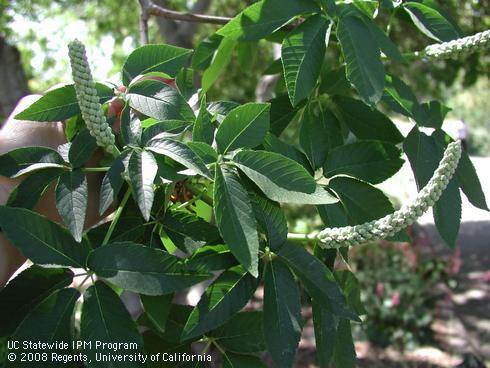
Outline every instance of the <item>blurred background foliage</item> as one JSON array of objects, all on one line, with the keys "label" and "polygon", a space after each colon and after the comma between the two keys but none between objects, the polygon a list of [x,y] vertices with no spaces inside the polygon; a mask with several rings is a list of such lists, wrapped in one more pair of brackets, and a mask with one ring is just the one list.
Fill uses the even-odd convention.
[{"label": "blurred background foliage", "polygon": [[[67,42],[75,36],[87,44],[90,58],[97,78],[117,81],[119,77],[117,73],[129,52],[139,45],[138,15],[140,10],[137,0],[0,0],[0,37],[20,50],[22,63],[32,92],[42,92],[54,84],[69,80],[68,65],[65,51]],[[417,93],[422,100],[441,99],[454,109],[447,118],[465,121],[471,133],[470,148],[472,154],[490,155],[490,106],[487,102],[489,97],[490,54],[473,54],[457,60],[441,61],[434,64],[422,60],[413,62],[408,66],[389,65],[387,69],[400,75]],[[236,54],[221,77],[209,92],[209,100],[226,99],[241,102],[254,100],[256,86],[264,71],[274,60],[273,45],[268,42],[253,45],[255,57],[248,62],[240,62]],[[152,43],[165,42],[187,47],[196,46],[200,41],[214,32],[218,26],[204,24],[190,25],[152,17],[150,21],[150,39]],[[446,0],[438,2],[455,20],[465,35],[469,35],[490,28],[490,0]],[[402,52],[420,50],[432,42],[415,29],[407,14],[402,11],[391,12],[382,8],[377,15],[377,23],[386,30]],[[225,16],[233,16],[254,1],[238,0],[155,0],[158,4],[175,10],[204,13]],[[332,50],[329,58],[337,58]]]}]

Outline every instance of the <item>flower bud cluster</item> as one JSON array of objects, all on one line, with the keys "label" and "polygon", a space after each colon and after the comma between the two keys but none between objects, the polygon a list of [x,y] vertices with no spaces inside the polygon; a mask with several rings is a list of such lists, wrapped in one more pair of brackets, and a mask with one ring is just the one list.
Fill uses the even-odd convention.
[{"label": "flower bud cluster", "polygon": [[114,150],[115,138],[112,129],[107,122],[99,101],[96,88],[87,59],[84,45],[79,40],[74,40],[69,45],[69,55],[76,94],[77,98],[83,118],[90,133],[96,140],[97,144],[111,154]]},{"label": "flower bud cluster", "polygon": [[413,223],[431,207],[436,203],[449,183],[455,172],[461,155],[461,145],[458,141],[449,144],[440,163],[433,176],[428,183],[419,193],[415,201],[411,204],[404,206],[399,210],[380,219],[369,222],[359,225],[336,228],[327,228],[320,232],[317,237],[320,241],[319,246],[323,248],[337,248],[345,246],[351,246],[392,236]]},{"label": "flower bud cluster", "polygon": [[471,53],[477,51],[477,50],[486,48],[490,46],[490,29],[477,34],[443,43],[430,45],[425,48],[423,55],[430,59],[445,59],[457,57],[463,54]]}]

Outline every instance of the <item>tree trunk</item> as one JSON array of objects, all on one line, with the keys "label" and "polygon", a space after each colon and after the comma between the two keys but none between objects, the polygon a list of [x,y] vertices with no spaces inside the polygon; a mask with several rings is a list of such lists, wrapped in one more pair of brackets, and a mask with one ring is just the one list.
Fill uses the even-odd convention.
[{"label": "tree trunk", "polygon": [[19,100],[24,96],[29,94],[29,90],[23,68],[19,51],[15,47],[8,44],[4,38],[0,35],[0,126],[13,110]]}]

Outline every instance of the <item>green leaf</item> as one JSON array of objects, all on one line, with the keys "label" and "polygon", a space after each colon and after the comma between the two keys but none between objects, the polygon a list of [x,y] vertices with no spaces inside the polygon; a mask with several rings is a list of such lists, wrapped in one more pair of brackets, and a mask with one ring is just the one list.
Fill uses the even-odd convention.
[{"label": "green leaf", "polygon": [[56,265],[80,268],[84,268],[89,249],[87,242],[83,240],[80,244],[75,241],[69,232],[59,225],[38,214],[25,209],[4,207],[0,205],[0,226],[5,234],[23,254],[33,262],[42,265]]},{"label": "green leaf", "polygon": [[349,318],[357,319],[357,316],[347,308],[345,298],[331,271],[323,263],[301,246],[287,243],[278,250],[277,254],[282,261],[287,264],[300,280],[311,297],[323,303],[324,307],[339,315]]},{"label": "green leaf", "polygon": [[[192,123],[184,121],[176,120],[167,120],[163,122],[155,122],[154,124],[147,126],[144,130],[142,134],[141,143],[142,146],[146,146],[150,140],[161,134],[160,138],[165,137],[169,138],[176,137],[188,130]],[[147,120],[155,120],[151,118]]]},{"label": "green leaf", "polygon": [[74,171],[66,172],[60,176],[56,189],[56,206],[60,215],[77,242],[81,242],[83,233],[88,200],[88,185],[86,175],[80,170],[72,170]]},{"label": "green leaf", "polygon": [[203,142],[212,145],[214,138],[214,129],[211,123],[211,119],[210,115],[207,110],[206,97],[205,94],[201,100],[199,113],[195,121],[193,128],[192,134],[192,138],[193,142]]},{"label": "green leaf", "polygon": [[403,140],[403,136],[393,122],[386,115],[375,109],[371,109],[359,100],[341,96],[336,96],[333,98],[338,110],[339,118],[345,123],[356,137],[360,139],[371,139],[380,140],[392,143],[401,143]]},{"label": "green leaf", "polygon": [[226,352],[223,358],[224,362],[223,363],[223,368],[267,368],[267,366],[261,359],[257,357],[252,355],[248,355],[236,354]]},{"label": "green leaf", "polygon": [[[47,348],[39,349],[24,349],[22,343],[20,349],[15,351],[21,356],[25,354],[45,353],[48,354],[51,367],[63,367],[67,365],[63,362],[57,363],[51,361],[51,354],[68,354],[72,351],[71,346],[71,328],[72,316],[75,304],[80,295],[79,291],[71,288],[56,291],[44,300],[31,311],[22,322],[11,337],[12,341],[34,341],[47,344],[57,344],[62,342],[69,345],[68,349]],[[23,363],[19,362],[7,362],[6,367],[32,367],[32,362],[27,360]]]},{"label": "green leaf", "polygon": [[208,144],[203,142],[188,142],[187,145],[190,149],[200,157],[206,165],[215,163],[218,159],[218,155],[214,149]]},{"label": "green leaf", "polygon": [[306,154],[314,170],[316,170],[322,167],[327,157],[330,150],[337,146],[341,145],[343,141],[339,122],[330,111],[319,111],[317,112],[307,109],[302,122],[299,139],[301,147]]},{"label": "green leaf", "polygon": [[384,67],[380,59],[380,51],[376,39],[373,37],[369,28],[361,19],[353,16],[348,16],[339,19],[337,27],[337,36],[341,45],[343,54],[346,62],[346,74],[347,78],[355,87],[365,102],[370,105],[376,104],[382,97],[385,81],[385,72]]},{"label": "green leaf", "polygon": [[274,260],[266,264],[264,294],[264,330],[268,349],[276,366],[281,367],[293,367],[293,363],[301,336],[302,327],[303,323],[301,314],[300,291],[293,275],[287,266],[278,261]]},{"label": "green leaf", "polygon": [[401,150],[392,144],[379,141],[359,141],[335,148],[330,153],[325,164],[324,173],[325,177],[330,177],[341,174],[349,175],[374,184],[380,183],[394,175],[402,166],[404,161],[401,157]]},{"label": "green leaf", "polygon": [[[443,156],[443,148],[438,146],[434,137],[430,137],[419,131],[415,126],[407,137],[404,143],[404,150],[410,162],[416,181],[419,191],[428,183]],[[445,191],[436,203],[433,209],[435,223],[440,235],[449,246],[454,247],[459,230],[461,219],[461,199],[456,179],[453,177]]]},{"label": "green leaf", "polygon": [[177,258],[163,251],[130,242],[113,243],[98,248],[91,252],[87,263],[90,269],[103,278],[117,286],[130,291],[152,296],[169,294],[179,290],[184,289],[209,278],[210,274],[203,272],[195,272],[187,270],[184,264]]},{"label": "green leaf", "polygon": [[426,111],[419,102],[413,91],[399,78],[391,75],[392,76],[387,76],[386,81],[385,92],[383,96],[383,101],[389,105],[394,110],[402,114],[415,120],[418,125],[425,126],[428,117]]},{"label": "green leaf", "polygon": [[125,170],[124,162],[127,158],[127,153],[123,153],[116,158],[111,165],[111,166],[105,175],[102,181],[100,193],[99,208],[99,215],[102,216],[116,199],[119,192],[124,182],[123,174]]},{"label": "green leaf", "polygon": [[245,189],[234,172],[224,168],[216,167],[214,189],[213,195],[214,199],[214,212],[219,230],[234,255],[247,271],[257,278],[258,275],[258,261],[259,241],[257,231],[257,225],[250,200]]},{"label": "green leaf", "polygon": [[236,41],[228,38],[224,38],[221,42],[208,68],[204,72],[202,78],[202,89],[203,93],[207,92],[219,77],[226,69],[227,65],[230,63],[232,54],[234,49],[236,45]]},{"label": "green leaf", "polygon": [[[140,352],[143,346],[143,342],[135,324],[118,295],[109,287],[99,280],[95,284],[86,290],[83,296],[84,301],[82,310],[80,326],[80,339],[86,342],[91,342],[93,347],[97,342],[108,343],[118,343],[135,344],[136,349],[130,349],[132,354]],[[92,361],[86,366],[89,368],[116,368],[125,367],[130,368],[134,367],[134,362],[97,362],[95,358],[97,354],[106,354],[114,352],[107,347],[96,349],[88,347],[81,350]]]},{"label": "green leaf", "polygon": [[344,292],[348,304],[358,315],[366,314],[366,311],[361,300],[361,287],[359,282],[355,275],[351,271],[347,270],[339,270],[335,271],[334,275]]},{"label": "green leaf", "polygon": [[57,151],[47,147],[23,147],[14,149],[1,155],[0,156],[0,176],[4,176],[14,178],[37,170],[49,168],[64,168],[63,164],[64,160]]},{"label": "green leaf", "polygon": [[451,110],[450,108],[442,104],[438,101],[432,101],[421,104],[421,106],[424,111],[426,117],[426,121],[424,121],[424,124],[419,124],[421,125],[437,129],[441,128],[446,116]]},{"label": "green leaf", "polygon": [[270,116],[270,130],[274,135],[279,136],[294,118],[298,111],[299,107],[294,108],[291,104],[289,97],[286,93],[270,100],[271,107]]},{"label": "green leaf", "polygon": [[251,353],[265,351],[266,349],[263,322],[264,317],[262,312],[243,312],[237,314],[221,327],[213,331],[211,335],[221,347],[227,351],[238,353]]},{"label": "green leaf", "polygon": [[189,269],[198,271],[199,270],[204,270],[208,272],[227,269],[236,265],[237,263],[230,250],[226,245],[213,245],[209,246],[203,246],[195,251],[190,258],[186,259],[186,265]]},{"label": "green leaf", "polygon": [[71,165],[75,168],[82,167],[93,155],[97,147],[96,139],[90,135],[89,129],[83,128],[75,137],[71,143],[68,154],[69,161]]},{"label": "green leaf", "polygon": [[142,127],[141,122],[134,112],[130,108],[130,107],[127,103],[123,109],[120,118],[120,132],[123,144],[128,145],[138,146],[141,144],[142,132]]},{"label": "green leaf", "polygon": [[447,42],[458,38],[462,36],[460,32],[454,26],[438,9],[433,7],[427,2],[406,2],[402,5],[410,16],[414,24],[427,36],[439,42]]},{"label": "green leaf", "polygon": [[[15,116],[16,119],[43,122],[56,122],[65,120],[80,113],[80,110],[75,92],[74,85],[70,84],[62,87],[51,90],[27,108]],[[113,89],[104,84],[96,83],[96,88],[100,103],[106,102],[114,96]]]},{"label": "green leaf", "polygon": [[162,226],[165,228],[189,237],[196,240],[200,240],[209,243],[218,240],[220,237],[218,229],[213,225],[198,216],[186,211],[168,209],[165,213],[165,215],[162,220]]},{"label": "green leaf", "polygon": [[188,49],[178,47],[169,45],[160,44],[158,45],[145,45],[136,49],[129,55],[124,64],[122,74],[123,84],[127,86],[133,79],[139,75],[146,74],[152,72],[163,72],[173,79],[180,69],[186,65],[189,58],[193,51]]},{"label": "green leaf", "polygon": [[164,155],[192,170],[198,174],[208,178],[212,177],[210,172],[200,157],[186,145],[179,141],[167,138],[160,138],[156,137],[151,140],[148,143],[147,149],[158,154]]},{"label": "green leaf", "polygon": [[208,112],[212,115],[213,119],[212,120],[216,120],[217,122],[222,123],[226,116],[234,109],[240,106],[241,105],[237,103],[232,101],[217,101],[213,102],[208,103]]},{"label": "green leaf", "polygon": [[356,353],[351,330],[350,321],[343,319],[341,319],[338,326],[335,346],[333,356],[333,360],[337,368],[356,368],[357,364]]},{"label": "green leaf", "polygon": [[158,169],[158,165],[152,153],[147,151],[134,151],[129,159],[128,170],[133,196],[138,205],[143,216],[146,221],[149,221],[154,198],[154,188],[153,184],[157,174]]},{"label": "green leaf", "polygon": [[176,119],[174,120],[194,121],[195,117],[194,112],[180,93],[174,88],[160,81],[152,80],[144,80],[136,83],[129,88],[127,98],[128,96],[129,105],[137,111],[149,117],[162,121]]},{"label": "green leaf", "polygon": [[187,100],[191,100],[192,96],[198,92],[198,88],[193,84],[197,76],[193,69],[187,68],[182,68],[178,74],[175,80],[177,87],[182,96]]},{"label": "green leaf", "polygon": [[272,250],[278,249],[283,244],[287,241],[288,230],[288,226],[286,218],[280,206],[276,203],[256,194],[251,194],[250,197],[255,216],[259,224],[265,231],[269,245]]},{"label": "green leaf", "polygon": [[268,132],[263,143],[264,149],[268,151],[274,152],[282,155],[295,161],[305,168],[312,176],[314,173],[308,160],[304,153],[303,153],[295,147],[281,140],[274,135],[272,133]]},{"label": "green leaf", "polygon": [[351,86],[349,82],[346,77],[346,73],[345,66],[335,68],[331,69],[324,68],[321,78],[321,83],[319,87],[319,93],[325,93],[329,95],[345,95],[350,96]]},{"label": "green leaf", "polygon": [[187,321],[182,334],[182,341],[197,337],[213,329],[222,325],[242,309],[253,295],[260,280],[253,277],[240,266],[235,266],[221,274],[205,291],[196,307],[192,311]]},{"label": "green leaf", "polygon": [[368,19],[364,18],[364,22],[366,23],[378,45],[382,52],[387,56],[398,63],[407,64],[407,62],[404,57],[400,52],[397,47],[393,42],[386,34],[385,32],[380,29],[372,19]]},{"label": "green leaf", "polygon": [[259,49],[258,48],[258,41],[248,42],[246,41],[238,43],[237,52],[237,57],[240,68],[243,72],[250,72],[255,65]]},{"label": "green leaf", "polygon": [[214,34],[202,40],[197,46],[193,55],[192,60],[192,68],[195,70],[200,70],[204,71],[206,69],[210,66],[214,56],[220,45],[224,37]]},{"label": "green leaf", "polygon": [[297,106],[300,101],[308,97],[311,93],[317,82],[325,55],[326,47],[326,33],[330,22],[326,19],[319,15],[313,15],[290,32],[283,41],[282,46],[282,61],[284,69],[284,74],[290,99],[293,106]]},{"label": "green leaf", "polygon": [[339,177],[332,178],[329,182],[330,188],[336,192],[345,208],[346,209],[350,225],[359,224],[380,218],[394,211],[390,201],[382,191],[369,184],[351,177]]},{"label": "green leaf", "polygon": [[71,284],[73,280],[73,273],[70,269],[50,268],[44,268],[33,264],[32,266],[23,271],[8,283],[0,292],[0,308],[2,312],[0,315],[0,336],[5,337],[12,334],[18,325],[35,306],[53,292],[63,288]]},{"label": "green leaf", "polygon": [[259,103],[249,103],[240,106],[230,111],[219,127],[216,134],[216,140],[219,151],[224,154],[239,148],[253,148],[261,144],[270,126],[270,105]]},{"label": "green leaf", "polygon": [[279,29],[293,18],[301,14],[316,13],[320,13],[320,8],[316,5],[314,1],[306,0],[265,0],[253,4],[239,14],[223,27],[216,33],[227,38],[238,40],[247,41],[259,40]]},{"label": "green leaf", "polygon": [[43,194],[47,191],[50,184],[60,176],[63,172],[63,170],[58,168],[50,168],[38,171],[31,174],[21,181],[17,187],[11,192],[8,199],[7,206],[12,207],[19,207],[31,210],[35,207]]},{"label": "green leaf", "polygon": [[315,333],[316,351],[318,361],[320,368],[329,368],[331,359],[333,355],[335,344],[338,324],[339,322],[338,318],[330,311],[322,306],[321,302],[314,299],[312,301],[312,310],[314,329]]},{"label": "green leaf", "polygon": [[275,201],[285,203],[289,203],[296,192],[310,194],[314,192],[317,185],[314,179],[301,165],[294,161],[279,154],[265,151],[258,151],[244,150],[239,152],[233,157],[233,161],[238,168],[242,171],[262,190],[267,197]]},{"label": "green leaf", "polygon": [[141,295],[140,298],[144,309],[147,316],[151,321],[158,331],[162,333],[165,332],[166,325],[170,310],[172,300],[174,295],[172,294],[166,294],[168,295],[157,296],[153,296]]},{"label": "green leaf", "polygon": [[[456,173],[456,179],[461,189],[468,199],[474,206],[483,210],[489,210],[486,201],[485,194],[483,191],[482,186],[472,162],[467,152],[463,151]],[[449,143],[454,140],[441,130],[436,130],[432,135],[436,140],[437,144],[441,147],[445,149]]]}]

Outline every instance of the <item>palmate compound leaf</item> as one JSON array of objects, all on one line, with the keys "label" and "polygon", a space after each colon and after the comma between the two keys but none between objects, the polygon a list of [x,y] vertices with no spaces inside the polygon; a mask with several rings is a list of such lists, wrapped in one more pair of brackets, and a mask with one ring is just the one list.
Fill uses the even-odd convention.
[{"label": "palmate compound leaf", "polygon": [[[43,349],[23,349],[15,350],[18,355],[36,353],[47,353],[51,362],[51,353],[66,354],[71,351],[71,324],[75,303],[80,296],[80,292],[72,288],[68,288],[55,291],[30,311],[11,337],[15,341],[34,341],[49,344],[59,343],[63,342],[69,345],[69,350],[53,348]],[[5,368],[32,367],[32,361],[8,361]],[[49,364],[52,367],[64,367],[67,365],[63,362],[53,362]]]},{"label": "palmate compound leaf", "polygon": [[318,204],[335,203],[337,199],[317,185],[313,177],[298,163],[284,156],[273,152],[261,151],[242,150],[232,157],[234,164],[250,178],[264,193],[268,198],[281,203]]},{"label": "palmate compound leaf", "polygon": [[252,206],[246,190],[241,184],[237,175],[234,171],[226,168],[216,167],[213,197],[214,197],[214,211],[218,227],[223,238],[229,247],[233,254],[244,268],[254,276],[258,277],[258,262],[259,240],[257,230],[257,223],[254,215]]},{"label": "palmate compound leaf", "polygon": [[2,312],[0,315],[0,337],[6,337],[12,334],[19,324],[34,307],[52,293],[71,284],[73,280],[73,273],[70,269],[52,268],[46,268],[34,265],[21,272],[0,291],[0,309]]},{"label": "palmate compound leaf", "polygon": [[129,104],[132,108],[149,117],[157,119],[158,121],[173,120],[172,119],[192,122],[195,118],[194,112],[182,95],[174,88],[160,81],[152,80],[144,80],[136,83],[129,88],[128,93]]},{"label": "palmate compound leaf", "polygon": [[180,69],[186,65],[187,61],[192,53],[192,50],[164,44],[145,45],[134,50],[128,57],[123,66],[122,76],[124,85],[128,85],[133,79],[139,75],[154,72],[164,72],[170,77],[174,78]]},{"label": "palmate compound leaf", "polygon": [[154,181],[157,175],[158,165],[152,153],[144,150],[142,151],[133,151],[129,159],[128,170],[133,196],[138,205],[143,216],[146,221],[149,221],[151,211],[154,199]]},{"label": "palmate compound leaf", "polygon": [[182,334],[182,341],[194,338],[220,326],[226,322],[243,308],[253,295],[258,285],[260,280],[252,276],[241,266],[235,266],[223,272],[206,290],[198,304],[192,311],[187,321]]},{"label": "palmate compound leaf", "polygon": [[266,264],[264,294],[264,328],[267,346],[269,351],[276,366],[285,368],[292,367],[301,335],[303,323],[301,313],[300,290],[292,273],[287,266],[278,260],[274,260]]},{"label": "palmate compound leaf", "polygon": [[326,36],[328,27],[330,22],[325,18],[319,15],[314,15],[302,23],[288,34],[284,39],[282,45],[282,60],[285,79],[290,99],[293,106],[297,106],[299,102],[308,97],[311,93],[317,82],[324,59],[326,48]]},{"label": "palmate compound leaf", "polygon": [[219,127],[216,134],[216,141],[219,152],[224,154],[239,148],[254,148],[262,143],[270,126],[270,104],[256,103],[249,103],[235,108],[229,112]]},{"label": "palmate compound leaf", "polygon": [[227,322],[219,328],[215,330],[210,334],[224,350],[238,353],[251,353],[265,351],[267,348],[265,341],[263,321],[264,319],[263,312],[258,312],[242,312],[237,314]]},{"label": "palmate compound leaf", "polygon": [[148,141],[147,149],[151,151],[168,157],[190,169],[198,174],[208,178],[213,177],[201,158],[191,149],[185,144],[179,141],[169,138],[159,138],[158,136]]},{"label": "palmate compound leaf", "polygon": [[314,1],[308,0],[264,0],[253,4],[240,13],[217,32],[218,34],[235,40],[248,41],[258,40],[270,34],[288,22],[293,18],[301,14],[319,13],[320,9]]},{"label": "palmate compound leaf", "polygon": [[126,290],[152,296],[169,294],[181,290],[208,279],[211,275],[207,272],[189,270],[181,260],[164,251],[131,242],[121,242],[107,245],[96,249],[90,253],[88,260],[88,267],[98,276]]},{"label": "palmate compound leaf", "polygon": [[343,145],[332,150],[328,156],[324,168],[324,176],[329,177],[341,174],[352,176],[371,183],[376,184],[380,183],[394,175],[400,169],[404,162],[401,157],[401,150],[392,144],[384,142],[371,140],[365,140]]},{"label": "palmate compound leaf", "polygon": [[308,108],[305,111],[300,130],[299,142],[302,149],[305,153],[313,169],[317,170],[322,167],[329,153],[329,151],[343,143],[343,139],[340,124],[336,117],[329,111],[314,111],[314,109]]},{"label": "palmate compound leaf", "polygon": [[290,243],[285,243],[277,252],[278,257],[290,268],[299,279],[311,297],[321,302],[324,306],[335,314],[349,319],[358,320],[357,315],[347,306],[345,297],[341,289],[335,279],[331,271],[317,258],[311,254],[303,247]]},{"label": "palmate compound leaf", "polygon": [[452,20],[452,19],[446,17],[443,11],[431,1],[424,0],[420,2],[411,1],[403,3],[403,8],[410,16],[415,26],[427,36],[439,42],[447,42],[461,37],[462,33]]},{"label": "palmate compound leaf", "polygon": [[[102,281],[98,281],[86,290],[83,296],[84,303],[83,303],[80,326],[80,339],[86,342],[90,342],[94,348],[97,342],[101,343],[110,344],[118,343],[127,344],[125,350],[128,355],[133,355],[141,351],[143,346],[143,341],[131,316],[117,294]],[[98,353],[115,353],[107,345],[94,349],[86,345],[82,351],[92,361],[87,364],[87,368],[133,368],[141,365],[131,361],[115,362],[108,362],[96,361],[95,356]]]},{"label": "palmate compound leaf", "polygon": [[0,226],[6,235],[25,257],[29,258],[34,263],[41,265],[55,265],[81,268],[85,268],[86,259],[89,252],[89,245],[84,239],[78,244],[68,231],[59,225],[36,213],[25,209],[0,206]]},{"label": "palmate compound leaf", "polygon": [[84,228],[88,199],[88,184],[86,175],[80,170],[73,170],[62,174],[59,179],[55,192],[56,196],[56,207],[64,222],[68,227],[74,238],[77,242],[81,242]]},{"label": "palmate compound leaf", "polygon": [[[63,121],[80,113],[80,110],[77,99],[74,86],[72,83],[49,91],[31,105],[26,109],[16,115],[16,119],[21,120],[54,122]],[[104,103],[113,97],[114,93],[112,88],[102,83],[96,83],[96,88],[100,103]]]},{"label": "palmate compound leaf", "polygon": [[23,147],[14,149],[1,155],[0,156],[0,175],[13,178],[38,170],[48,168],[64,168],[64,160],[57,151],[47,147]]},{"label": "palmate compound leaf", "polygon": [[124,162],[127,158],[128,153],[123,153],[114,160],[106,174],[104,176],[102,183],[100,192],[99,209],[99,214],[102,215],[111,205],[116,199],[123,185],[124,181],[123,174],[125,170]]},{"label": "palmate compound leaf", "polygon": [[385,70],[380,58],[380,49],[368,26],[363,21],[363,20],[353,16],[340,17],[337,27],[337,37],[341,45],[346,64],[346,72],[347,78],[354,86],[359,93],[366,104],[374,105],[381,99],[385,83]]}]

